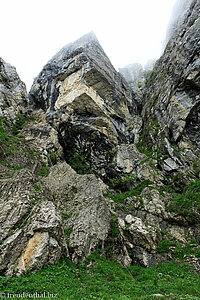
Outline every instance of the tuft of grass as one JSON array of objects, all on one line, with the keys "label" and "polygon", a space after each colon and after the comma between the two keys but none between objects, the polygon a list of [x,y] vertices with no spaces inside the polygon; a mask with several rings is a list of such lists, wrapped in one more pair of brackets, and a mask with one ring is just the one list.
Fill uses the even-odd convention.
[{"label": "tuft of grass", "polygon": [[38,173],[38,175],[44,177],[48,176],[49,166],[45,165],[47,164],[43,162],[43,164],[41,168]]},{"label": "tuft of grass", "polygon": [[176,240],[171,241],[164,238],[159,242],[158,246],[157,251],[159,254],[163,254],[170,253],[174,258],[178,258],[179,260],[183,260],[184,256],[187,255],[185,256],[195,255],[196,257],[200,257],[200,251],[199,247],[193,246],[195,245],[191,242],[186,243],[185,245],[182,243]]},{"label": "tuft of grass", "polygon": [[129,185],[130,186],[136,182],[137,178],[137,176],[133,174],[125,174],[120,177],[121,178],[116,178],[110,179],[110,185],[113,187],[111,188],[122,190],[120,191],[125,191],[129,189]]},{"label": "tuft of grass", "polygon": [[173,195],[173,196],[169,201],[168,205],[167,210],[174,212],[185,217],[186,217],[187,220],[191,222],[195,221],[196,217],[196,213],[195,212],[199,213],[200,211],[200,179],[195,180],[195,181],[184,187],[183,192],[180,194],[177,193]]},{"label": "tuft of grass", "polygon": [[115,216],[112,216],[111,223],[110,221],[110,226],[111,234],[112,238],[117,238],[120,233],[117,223],[117,220]]},{"label": "tuft of grass", "polygon": [[116,202],[119,203],[124,203],[124,200],[129,197],[136,196],[140,195],[143,189],[148,186],[152,184],[153,183],[149,180],[145,180],[140,183],[133,189],[129,191],[115,195],[111,194],[105,194],[106,197],[110,198]]},{"label": "tuft of grass", "polygon": [[15,135],[17,135],[22,128],[24,127],[27,120],[27,117],[23,115],[19,114],[17,114],[17,119],[13,125],[12,132]]}]

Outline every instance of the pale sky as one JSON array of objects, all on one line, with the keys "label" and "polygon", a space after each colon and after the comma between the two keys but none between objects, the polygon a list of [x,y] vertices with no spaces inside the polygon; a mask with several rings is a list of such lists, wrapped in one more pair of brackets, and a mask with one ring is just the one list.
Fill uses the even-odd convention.
[{"label": "pale sky", "polygon": [[27,90],[29,90],[33,81],[47,61],[65,45],[76,40],[83,35],[91,31],[95,33],[101,45],[116,69],[135,62],[138,62],[144,65],[148,59],[160,58],[163,40],[165,39],[166,29],[172,10],[175,0],[0,0],[0,7],[1,11],[0,24],[1,31],[0,42],[0,56],[7,62],[15,66],[20,77],[27,84]]}]

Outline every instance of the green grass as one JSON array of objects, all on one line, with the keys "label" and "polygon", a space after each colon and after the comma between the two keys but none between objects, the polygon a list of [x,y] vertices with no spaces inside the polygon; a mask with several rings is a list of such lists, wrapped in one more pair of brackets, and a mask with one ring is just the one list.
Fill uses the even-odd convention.
[{"label": "green grass", "polygon": [[153,183],[149,180],[145,180],[140,183],[133,189],[132,190],[117,194],[117,195],[109,194],[105,194],[103,195],[111,199],[118,203],[124,203],[124,200],[128,197],[136,196],[140,195],[143,189],[148,186],[152,184]]},{"label": "green grass", "polygon": [[49,167],[50,166],[46,165],[46,163],[42,162],[42,166],[38,172],[38,175],[44,177],[48,176],[49,171]]},{"label": "green grass", "polygon": [[200,283],[200,279],[197,274],[190,272],[189,267],[185,265],[172,263],[160,265],[149,268],[134,266],[128,267],[134,278],[132,278],[125,267],[107,259],[94,252],[84,263],[75,266],[69,259],[62,259],[57,264],[45,267],[40,271],[32,275],[25,275],[18,278],[0,277],[0,289],[1,293],[17,294],[22,293],[33,294],[37,292],[39,294],[46,293],[57,295],[56,299],[110,299],[158,299],[152,294],[161,294],[165,296],[161,299],[199,299],[200,295],[199,287]]},{"label": "green grass", "polygon": [[15,115],[17,116],[17,119],[13,125],[13,126],[12,130],[13,134],[17,135],[21,129],[25,126],[26,121],[28,121],[28,118],[26,116],[19,114]]},{"label": "green grass", "polygon": [[174,240],[172,241],[164,238],[159,242],[158,246],[157,251],[159,254],[171,253],[172,256],[182,261],[183,260],[185,255],[187,256],[194,255],[197,257],[200,257],[200,251],[199,247],[194,247],[191,245],[196,244],[196,241],[193,242],[195,243],[190,242],[183,244],[182,242]]},{"label": "green grass", "polygon": [[22,138],[15,135],[11,135],[11,132],[10,125],[6,120],[5,118],[1,117],[0,118],[0,160],[2,160],[6,157],[10,155],[20,147]]},{"label": "green grass", "polygon": [[[195,211],[200,213],[200,179],[196,180],[190,184],[184,187],[183,192],[180,194],[177,193],[173,195],[173,196],[170,200],[167,208],[168,210],[176,213],[185,217],[186,217],[187,220],[191,222],[195,221],[196,217]],[[195,210],[193,212],[192,208],[193,209]]]},{"label": "green grass", "polygon": [[134,185],[137,179],[137,176],[133,174],[123,174],[120,178],[116,178],[110,179],[110,183],[111,187],[115,189],[116,190],[126,191],[129,190],[129,186]]},{"label": "green grass", "polygon": [[90,167],[87,165],[87,161],[86,157],[85,157],[83,152],[77,153],[73,153],[69,151],[68,153],[68,157],[67,161],[74,170],[79,174],[87,174],[91,173]]}]

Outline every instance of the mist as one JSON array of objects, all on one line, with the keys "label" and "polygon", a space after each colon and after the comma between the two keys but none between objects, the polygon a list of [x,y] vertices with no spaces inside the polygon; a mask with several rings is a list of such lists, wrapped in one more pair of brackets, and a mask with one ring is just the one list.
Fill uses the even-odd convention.
[{"label": "mist", "polygon": [[1,35],[1,46],[0,56],[7,62],[16,67],[19,77],[26,83],[28,91],[33,83],[34,76],[35,78],[47,62],[65,45],[72,42],[91,31],[95,33],[99,42],[112,63],[116,70],[132,63],[137,62],[143,65],[150,59],[159,58],[165,36],[167,26],[175,0],[142,0],[138,1],[130,0],[104,0],[100,1],[90,0],[78,0],[74,1],[58,0],[17,0],[7,0],[1,2],[1,8],[2,14],[0,19]]},{"label": "mist", "polygon": [[168,42],[182,22],[184,18],[184,16],[191,4],[193,0],[176,0],[175,4],[174,4],[169,22],[167,27],[165,39],[163,45],[163,52]]}]

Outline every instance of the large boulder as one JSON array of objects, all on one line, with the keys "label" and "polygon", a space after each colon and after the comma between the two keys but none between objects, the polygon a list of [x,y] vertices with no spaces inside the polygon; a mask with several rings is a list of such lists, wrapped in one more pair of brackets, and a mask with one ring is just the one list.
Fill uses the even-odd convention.
[{"label": "large boulder", "polygon": [[92,251],[98,247],[103,247],[110,228],[110,210],[106,198],[103,197],[103,192],[106,192],[106,187],[101,180],[99,180],[93,175],[78,175],[70,166],[65,163],[61,163],[52,167],[48,176],[44,180],[45,184],[51,189],[56,205],[62,213],[64,227],[69,246],[70,256],[73,262],[77,263],[83,261]]}]

